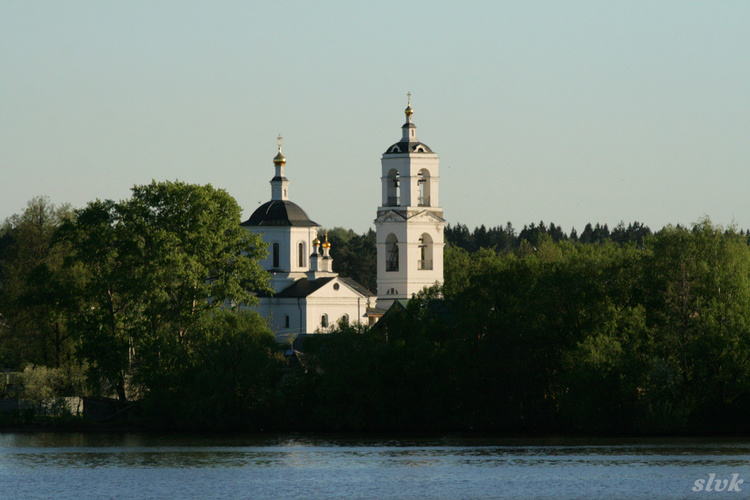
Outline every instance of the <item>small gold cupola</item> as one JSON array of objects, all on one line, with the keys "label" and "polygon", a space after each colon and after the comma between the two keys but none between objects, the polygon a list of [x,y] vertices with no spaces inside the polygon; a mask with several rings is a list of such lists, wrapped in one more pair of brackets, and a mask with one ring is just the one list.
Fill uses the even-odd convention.
[{"label": "small gold cupola", "polygon": [[407,119],[410,119],[414,112],[413,108],[410,105],[410,100],[411,94],[409,91],[407,94],[408,101],[407,104],[407,108],[405,109],[405,113],[407,117]]},{"label": "small gold cupola", "polygon": [[284,170],[286,159],[281,152],[281,144],[282,138],[279,133],[278,140],[278,151],[273,161],[275,169],[275,175],[271,181],[272,191],[272,200],[288,200],[288,186],[289,182],[284,174]]},{"label": "small gold cupola", "polygon": [[282,155],[281,151],[282,147],[281,144],[282,138],[280,134],[279,135],[277,139],[278,139],[278,152],[276,156],[274,157],[273,162],[276,165],[284,165],[286,162],[286,158]]}]

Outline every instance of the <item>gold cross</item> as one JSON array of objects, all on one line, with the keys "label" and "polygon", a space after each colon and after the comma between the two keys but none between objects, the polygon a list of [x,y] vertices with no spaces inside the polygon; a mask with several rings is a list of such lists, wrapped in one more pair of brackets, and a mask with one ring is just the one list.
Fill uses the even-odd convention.
[{"label": "gold cross", "polygon": [[411,91],[407,92],[408,104],[406,105],[410,105],[411,92],[409,92]]},{"label": "gold cross", "polygon": [[278,140],[278,148],[279,152],[281,151],[282,137],[280,133],[279,134],[277,138]]}]

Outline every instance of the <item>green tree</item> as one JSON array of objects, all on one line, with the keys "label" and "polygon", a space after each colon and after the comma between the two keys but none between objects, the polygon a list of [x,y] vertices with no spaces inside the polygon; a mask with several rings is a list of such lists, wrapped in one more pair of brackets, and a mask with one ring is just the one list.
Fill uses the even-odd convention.
[{"label": "green tree", "polygon": [[162,362],[173,368],[159,373],[149,371],[146,383],[149,389],[144,401],[153,424],[166,427],[215,430],[240,429],[256,429],[270,424],[277,382],[283,357],[266,322],[256,312],[219,310],[201,318],[188,332],[186,341],[179,344],[162,357]]},{"label": "green tree", "polygon": [[[670,419],[682,426],[697,425],[704,428],[710,422],[731,426],[743,419],[737,415],[745,410],[743,402],[750,390],[750,292],[750,251],[744,238],[733,229],[725,230],[706,219],[694,225],[692,230],[680,227],[667,227],[645,243],[653,249],[653,256],[649,263],[648,309],[657,340],[648,400],[654,415],[663,414],[662,420]],[[717,420],[719,415],[730,415],[734,422]]]},{"label": "green tree", "polygon": [[27,363],[57,367],[70,361],[72,344],[64,313],[68,296],[64,293],[68,279],[62,269],[63,261],[69,250],[66,244],[56,241],[56,234],[62,222],[72,215],[69,206],[57,207],[44,197],[37,197],[30,201],[23,213],[13,216],[6,220],[0,232],[0,317],[4,319],[0,330],[0,365],[21,368]]},{"label": "green tree", "polygon": [[78,302],[74,310],[77,329],[81,337],[81,354],[89,360],[91,371],[122,399],[126,399],[126,385],[149,389],[142,383],[175,368],[171,351],[189,342],[191,329],[207,315],[222,307],[237,307],[255,301],[249,291],[267,288],[268,277],[257,262],[265,253],[265,246],[260,237],[247,233],[240,225],[240,210],[234,199],[222,190],[177,182],[153,182],[148,185],[134,187],[132,197],[122,202],[97,201],[76,212],[76,218],[63,230],[75,253],[68,265],[82,267],[87,279],[77,291]]},{"label": "green tree", "polygon": [[362,235],[358,235],[352,229],[347,230],[339,227],[335,227],[327,233],[331,244],[331,255],[334,260],[334,269],[342,276],[351,278],[370,290],[375,290],[377,284],[376,267],[376,251],[375,232],[371,230]]}]

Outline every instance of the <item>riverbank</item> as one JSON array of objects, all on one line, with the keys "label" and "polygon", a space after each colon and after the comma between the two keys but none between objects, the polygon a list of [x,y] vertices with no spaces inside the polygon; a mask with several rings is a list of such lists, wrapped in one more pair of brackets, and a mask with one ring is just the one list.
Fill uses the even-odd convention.
[{"label": "riverbank", "polygon": [[421,440],[449,440],[453,439],[474,442],[490,440],[548,443],[566,441],[587,440],[591,442],[610,443],[625,440],[629,442],[648,442],[661,439],[694,441],[699,440],[750,440],[750,433],[722,433],[711,430],[687,433],[640,433],[620,434],[585,432],[490,432],[471,429],[419,430],[382,430],[332,431],[324,429],[255,428],[219,429],[186,429],[159,427],[135,423],[121,422],[97,422],[78,416],[42,417],[37,416],[0,414],[0,434],[27,434],[44,433],[67,434],[132,434],[185,436],[189,435],[216,436],[296,436],[300,438],[353,439],[370,440],[374,439]]}]

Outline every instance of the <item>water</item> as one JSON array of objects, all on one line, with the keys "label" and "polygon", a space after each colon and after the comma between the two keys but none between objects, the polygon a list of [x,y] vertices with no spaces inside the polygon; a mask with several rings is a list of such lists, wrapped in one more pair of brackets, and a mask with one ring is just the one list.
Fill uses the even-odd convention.
[{"label": "water", "polygon": [[[369,439],[292,436],[193,436],[54,434],[9,434],[0,434],[0,497],[5,498],[370,498],[658,498],[684,498],[713,497],[750,498],[750,440],[711,440],[689,439],[646,440],[516,439],[465,439],[448,437],[432,439]],[[718,480],[737,474],[746,481],[739,492],[692,492],[696,479],[707,479],[712,472]]]}]

